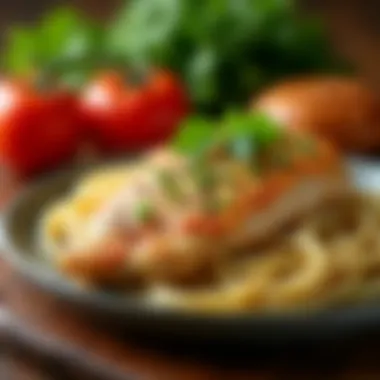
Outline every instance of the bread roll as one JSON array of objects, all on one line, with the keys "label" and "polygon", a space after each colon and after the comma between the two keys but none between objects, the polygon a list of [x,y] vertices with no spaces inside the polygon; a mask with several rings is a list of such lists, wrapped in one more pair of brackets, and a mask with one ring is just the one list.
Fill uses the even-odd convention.
[{"label": "bread roll", "polygon": [[351,152],[372,152],[380,148],[380,94],[377,95],[357,79],[348,77],[330,76],[316,76],[299,78],[283,82],[265,91],[258,98],[253,100],[252,105],[253,109],[261,109],[277,120],[287,128],[306,130],[328,139],[338,148]]}]

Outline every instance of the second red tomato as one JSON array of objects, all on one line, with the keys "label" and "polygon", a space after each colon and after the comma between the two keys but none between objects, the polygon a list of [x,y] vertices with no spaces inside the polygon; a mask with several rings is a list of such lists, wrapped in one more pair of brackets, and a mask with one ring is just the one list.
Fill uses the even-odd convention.
[{"label": "second red tomato", "polygon": [[116,72],[104,72],[88,85],[83,94],[81,105],[87,121],[89,134],[97,146],[101,146],[103,150],[115,152],[139,150],[165,141],[173,134],[180,123],[189,113],[190,103],[186,92],[182,83],[176,76],[169,72],[161,70],[153,70],[139,82],[132,82],[129,77]]}]

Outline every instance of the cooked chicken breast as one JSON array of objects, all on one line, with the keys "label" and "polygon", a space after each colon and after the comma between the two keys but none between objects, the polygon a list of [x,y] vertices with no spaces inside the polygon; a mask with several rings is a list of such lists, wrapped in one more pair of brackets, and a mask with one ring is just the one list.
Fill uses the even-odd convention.
[{"label": "cooked chicken breast", "polygon": [[99,210],[89,224],[88,229],[91,243],[73,248],[60,257],[60,268],[70,276],[97,285],[110,284],[123,286],[127,283],[147,284],[151,282],[178,283],[194,283],[203,282],[217,275],[218,268],[226,258],[240,254],[248,248],[251,252],[266,239],[273,239],[286,226],[300,219],[304,215],[349,191],[348,182],[340,159],[328,144],[303,134],[288,134],[253,157],[239,157],[224,146],[213,148],[205,155],[190,158],[166,149],[156,151],[135,165],[131,173],[126,174],[125,184],[119,193]]}]

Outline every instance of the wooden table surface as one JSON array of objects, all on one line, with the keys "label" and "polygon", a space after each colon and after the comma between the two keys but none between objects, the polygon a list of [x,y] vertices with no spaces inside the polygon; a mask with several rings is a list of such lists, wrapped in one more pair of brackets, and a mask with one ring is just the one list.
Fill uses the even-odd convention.
[{"label": "wooden table surface", "polygon": [[[258,380],[306,380],[319,379],[376,380],[380,379],[380,366],[377,355],[379,347],[377,337],[374,342],[358,344],[353,352],[338,363],[325,363],[318,357],[313,358],[314,365],[306,368],[297,359],[292,363],[287,363],[286,359],[270,365],[260,365],[252,358],[253,365],[246,364],[244,370],[191,358],[179,358],[163,352],[158,352],[130,342],[96,325],[90,320],[27,283],[22,279],[5,262],[0,262],[0,342],[6,342],[8,358],[4,371],[8,371],[7,375],[0,376],[4,380],[76,379],[107,380],[133,380],[137,379],[158,380],[243,380],[247,379]],[[4,174],[0,174],[0,191],[2,203],[8,201],[19,187]],[[18,377],[11,377],[10,372],[11,368],[18,373]]]}]

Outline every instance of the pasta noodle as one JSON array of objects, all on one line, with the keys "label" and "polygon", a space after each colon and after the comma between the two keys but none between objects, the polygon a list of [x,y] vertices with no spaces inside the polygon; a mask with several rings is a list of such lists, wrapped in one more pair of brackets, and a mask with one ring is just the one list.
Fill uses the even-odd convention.
[{"label": "pasta noodle", "polygon": [[84,244],[86,241],[86,228],[91,218],[113,194],[117,192],[125,182],[127,168],[124,164],[103,170],[98,170],[84,178],[79,185],[67,199],[62,200],[51,206],[42,221],[41,240],[45,253],[58,253],[60,247],[61,239],[64,235],[65,240],[70,239],[74,236],[80,236]]},{"label": "pasta noodle", "polygon": [[[380,236],[378,232],[380,225],[380,200],[375,196],[358,194],[349,199],[313,213],[303,220],[289,233],[278,236],[266,247],[254,252],[246,252],[239,256],[227,257],[219,263],[217,278],[211,283],[200,288],[169,286],[158,282],[150,285],[143,294],[150,303],[192,310],[210,312],[226,312],[252,310],[282,310],[301,306],[308,307],[339,304],[369,297],[380,295]],[[85,179],[77,189],[65,199],[50,207],[42,219],[41,232],[41,239],[46,251],[59,256],[63,242],[80,234],[83,245],[90,238],[87,226],[93,215],[125,182],[125,166],[106,172],[98,172]]]},{"label": "pasta noodle", "polygon": [[[297,307],[312,307],[341,304],[364,298],[371,298],[380,295],[380,238],[377,231],[380,226],[379,199],[369,195],[365,196],[358,195],[352,202],[356,203],[355,224],[353,229],[344,228],[344,223],[338,219],[331,223],[331,234],[328,238],[321,232],[325,227],[326,215],[313,215],[292,233],[291,236],[275,242],[268,252],[260,252],[258,256],[244,262],[245,272],[241,271],[240,279],[228,287],[223,282],[217,290],[187,291],[169,288],[157,288],[152,298],[160,304],[179,306],[191,310],[215,312],[220,311],[226,312],[241,310],[282,310]],[[332,211],[344,214],[345,210],[338,209]],[[329,215],[330,222],[337,215]]]}]

